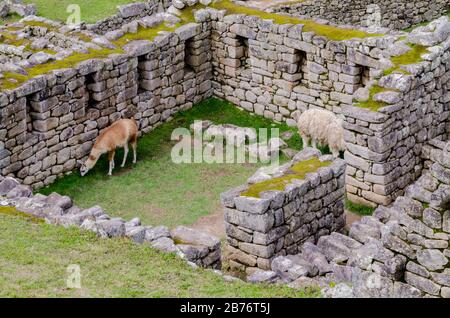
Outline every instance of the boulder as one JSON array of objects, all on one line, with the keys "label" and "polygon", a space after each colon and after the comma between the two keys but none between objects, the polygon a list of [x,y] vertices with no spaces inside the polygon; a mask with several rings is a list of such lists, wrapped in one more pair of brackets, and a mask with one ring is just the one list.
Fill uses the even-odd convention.
[{"label": "boulder", "polygon": [[145,241],[149,241],[150,242],[164,237],[168,238],[170,237],[170,233],[169,229],[165,226],[159,226],[155,227],[148,227],[146,228]]},{"label": "boulder", "polygon": [[277,281],[278,277],[277,273],[273,271],[266,271],[258,269],[253,273],[247,277],[247,281],[251,283],[273,283]]},{"label": "boulder", "polygon": [[10,177],[6,177],[5,179],[0,182],[0,196],[3,196],[7,194],[13,189],[19,185],[19,182],[15,179]]},{"label": "boulder", "polygon": [[174,242],[171,238],[167,237],[161,237],[155,240],[150,243],[152,247],[157,249],[161,251],[166,253],[170,253],[177,252],[178,250],[174,243]]},{"label": "boulder", "polygon": [[126,233],[125,225],[124,222],[117,220],[101,220],[97,222],[96,222],[98,227],[99,233],[101,233],[102,238],[105,235],[110,238],[113,237],[124,237]]},{"label": "boulder", "polygon": [[14,199],[22,197],[30,197],[32,194],[32,190],[30,186],[26,185],[19,185],[8,192],[7,197],[9,199]]}]

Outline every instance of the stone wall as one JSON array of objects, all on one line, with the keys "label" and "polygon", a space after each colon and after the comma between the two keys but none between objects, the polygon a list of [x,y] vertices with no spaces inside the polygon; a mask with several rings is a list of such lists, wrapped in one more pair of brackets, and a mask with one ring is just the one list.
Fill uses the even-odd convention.
[{"label": "stone wall", "polygon": [[282,190],[261,192],[258,197],[247,196],[244,191],[252,185],[241,186],[220,195],[224,206],[227,241],[227,246],[223,256],[229,263],[231,268],[235,270],[245,270],[249,273],[253,272],[256,268],[269,269],[273,258],[280,255],[296,254],[303,243],[310,242],[315,243],[320,237],[343,229],[345,225],[344,204],[345,162],[340,159],[333,160],[329,156],[319,157],[320,152],[307,148],[295,156],[293,161],[281,167],[274,174],[274,178],[291,173],[296,164],[309,161],[314,158],[317,162],[330,160],[329,165],[314,169],[301,181],[302,177],[293,180]]},{"label": "stone wall", "polygon": [[[424,154],[432,164],[430,170],[407,189],[405,196],[398,197],[391,206],[376,209],[373,216],[366,216],[351,225],[348,236],[337,233],[321,237],[317,244],[305,243],[297,255],[276,257],[272,262],[270,271],[258,271],[249,277],[249,281],[256,282],[263,281],[284,283],[296,288],[312,286],[325,288],[322,293],[329,297],[390,297],[401,298],[434,297],[450,298],[450,254],[448,249],[450,240],[450,143],[434,140],[424,147]],[[329,287],[332,281],[336,287]]]},{"label": "stone wall", "polygon": [[[422,149],[427,142],[435,138],[439,140],[448,140],[450,109],[449,80],[450,76],[450,40],[448,37],[445,41],[436,43],[428,49],[428,54],[423,55],[424,59],[420,64],[405,68],[407,74],[395,73],[381,77],[377,84],[387,90],[373,96],[374,100],[381,100],[387,105],[374,112],[355,107],[343,107],[343,113],[345,117],[345,137],[347,148],[345,159],[348,165],[347,170],[347,189],[348,197],[353,201],[368,205],[388,205],[398,196],[403,194],[406,187],[420,176],[423,168]],[[409,38],[413,41],[413,33]]]},{"label": "stone wall", "polygon": [[311,18],[322,18],[340,24],[368,26],[369,21],[376,19],[377,12],[381,13],[380,18],[381,26],[401,30],[417,24],[435,19],[445,14],[450,8],[450,2],[447,0],[435,0],[431,1],[415,0],[344,0],[333,1],[331,0],[308,0],[297,3],[281,5],[273,7],[269,11],[305,16]]},{"label": "stone wall", "polygon": [[111,31],[121,28],[122,26],[135,20],[161,12],[164,12],[171,4],[171,0],[147,0],[149,1],[142,2],[132,3],[120,6],[118,6],[118,12],[117,14],[99,21],[94,24],[87,25],[87,29],[95,33],[100,34],[104,34]]},{"label": "stone wall", "polygon": [[194,23],[185,25],[173,32],[158,36],[153,42],[145,41],[132,42],[124,47],[126,54],[114,54],[103,60],[95,59],[82,62],[75,68],[58,70],[35,78],[14,90],[1,92],[0,97],[1,120],[0,129],[0,167],[2,176],[15,176],[26,185],[40,187],[51,183],[59,176],[74,169],[77,159],[82,159],[88,154],[99,131],[120,118],[133,116],[138,121],[141,132],[148,132],[171,117],[177,110],[190,108],[194,103],[212,95],[211,84],[212,75],[209,48],[210,23],[206,22],[198,24]]},{"label": "stone wall", "polygon": [[[295,114],[314,107],[326,108],[345,118],[345,135],[347,146],[346,159],[349,163],[348,172],[348,193],[352,200],[367,205],[389,204],[396,196],[401,195],[404,188],[419,176],[422,168],[420,154],[423,143],[436,137],[447,139],[449,123],[448,77],[449,73],[449,62],[448,18],[443,18],[422,29],[418,29],[405,39],[399,35],[342,41],[335,41],[303,31],[301,25],[276,25],[269,21],[247,16],[230,16],[213,24],[214,82],[215,94],[230,101],[248,111],[295,126]],[[394,66],[390,58],[404,54],[411,49],[408,45],[423,45],[430,47],[421,62],[405,68],[403,73],[398,72],[385,76],[385,72]],[[388,107],[372,110],[361,108],[355,100],[361,95],[368,99],[375,84],[387,90],[373,97]]]}]

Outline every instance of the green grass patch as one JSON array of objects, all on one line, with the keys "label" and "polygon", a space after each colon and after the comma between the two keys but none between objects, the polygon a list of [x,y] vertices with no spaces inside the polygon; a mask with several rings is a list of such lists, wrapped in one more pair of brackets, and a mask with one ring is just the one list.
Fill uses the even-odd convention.
[{"label": "green grass patch", "polygon": [[89,0],[25,0],[24,2],[29,4],[32,3],[36,4],[37,8],[37,15],[50,19],[65,22],[71,13],[67,13],[67,7],[72,4],[76,4],[80,6],[81,12],[81,20],[87,23],[94,23],[100,20],[113,15],[117,13],[117,6],[134,2],[141,2],[143,1],[131,0],[99,0],[95,1]]},{"label": "green grass patch", "polygon": [[361,216],[369,216],[373,215],[375,208],[366,206],[360,204],[354,203],[347,199],[345,202],[345,206],[346,210]]},{"label": "green grass patch", "polygon": [[[0,281],[0,297],[171,297],[283,297],[319,297],[318,290],[299,291],[283,286],[260,284],[250,284],[242,282],[226,282],[220,277],[207,270],[190,268],[184,261],[171,254],[163,254],[145,245],[137,245],[126,239],[99,239],[94,234],[72,227],[67,229],[63,227],[31,222],[19,216],[0,214],[0,266],[1,270]],[[66,283],[68,278],[67,267],[73,264],[80,265],[81,281],[81,289],[68,289]]]},{"label": "green grass patch", "polygon": [[[212,98],[200,103],[191,109],[175,115],[173,120],[162,125],[138,140],[138,163],[134,166],[130,163],[131,157],[124,168],[118,167],[124,153],[120,150],[116,153],[116,168],[112,177],[107,177],[108,165],[106,156],[102,156],[94,169],[84,177],[79,176],[78,171],[57,181],[48,187],[39,191],[44,194],[55,192],[72,197],[77,205],[85,208],[99,204],[112,216],[119,216],[129,219],[138,215],[145,224],[173,226],[183,224],[191,224],[201,217],[221,210],[220,193],[244,183],[262,164],[225,164],[174,164],[171,159],[171,150],[176,141],[170,141],[172,132],[175,128],[182,127],[188,128],[195,120],[210,120],[217,124],[232,124],[243,127],[264,128],[279,128],[280,133],[290,130],[296,132],[295,128],[291,128],[284,124],[276,124],[268,119],[240,110],[228,102]],[[301,149],[301,140],[297,132],[287,143],[292,149]]]},{"label": "green grass patch", "polygon": [[314,158],[309,160],[304,161],[294,164],[290,169],[284,176],[275,178],[254,184],[249,187],[249,189],[241,194],[242,196],[255,197],[259,197],[261,192],[275,190],[279,191],[283,191],[288,184],[292,183],[295,179],[299,180],[303,180],[308,173],[316,172],[318,168],[328,166],[332,163],[329,161],[321,162],[318,158]]}]

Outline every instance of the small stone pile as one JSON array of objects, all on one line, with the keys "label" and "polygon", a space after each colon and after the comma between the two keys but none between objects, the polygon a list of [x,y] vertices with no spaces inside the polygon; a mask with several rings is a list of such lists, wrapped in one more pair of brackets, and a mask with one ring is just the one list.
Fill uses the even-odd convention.
[{"label": "small stone pile", "polygon": [[74,226],[93,232],[103,238],[126,237],[138,244],[146,244],[165,253],[175,253],[194,267],[199,266],[207,268],[221,269],[221,251],[220,240],[213,236],[182,226],[177,227],[171,231],[165,226],[143,226],[139,218],[135,218],[127,222],[121,218],[110,217],[99,205],[86,209],[74,205],[71,198],[54,193],[47,196],[40,194],[33,195],[31,187],[26,185],[21,185],[16,179],[0,177],[0,206],[13,206],[20,211],[43,219],[50,224],[61,225],[65,227]]},{"label": "small stone pile", "polygon": [[[373,216],[366,216],[351,225],[348,236],[337,233],[320,237],[316,245],[307,242],[299,248],[300,253],[292,256],[281,256],[273,259],[271,263],[271,271],[257,271],[247,279],[252,282],[264,281],[285,283],[292,287],[325,287],[324,294],[330,297],[438,297],[450,298],[450,251],[449,247],[450,237],[450,146],[435,140],[425,154],[433,163],[430,168],[418,181],[407,189],[405,196],[398,197],[391,206],[376,209]],[[337,287],[326,287],[331,283],[338,283]]]},{"label": "small stone pile", "polygon": [[292,173],[290,169],[297,163],[315,161],[330,163],[308,173],[304,179],[300,177],[285,184],[285,190],[267,190],[259,193],[259,197],[248,196],[244,193],[252,185],[245,185],[229,190],[221,195],[221,200],[224,207],[227,238],[227,245],[224,255],[232,269],[252,273],[258,269],[270,269],[272,259],[277,256],[297,254],[300,247],[306,242],[315,243],[321,237],[344,229],[345,224],[344,207],[344,182],[345,162],[340,159],[334,159],[329,156],[321,156],[320,152],[311,148],[307,148],[297,154],[292,161],[276,169],[268,179],[264,178],[264,173],[259,172],[248,180],[257,183],[273,178],[282,177]]},{"label": "small stone pile", "polygon": [[[289,148],[286,142],[281,138],[277,137],[273,137],[267,140],[258,140],[257,134],[257,130],[249,127],[241,127],[230,124],[219,124],[217,125],[210,121],[205,120],[196,122],[190,126],[190,130],[194,132],[194,138],[201,138],[203,145],[207,152],[213,155],[218,151],[225,151],[223,147],[228,145],[233,146],[243,151],[244,155],[248,154],[252,160],[259,159],[262,161],[267,162],[275,158],[282,152],[289,157],[295,150]],[[201,136],[197,136],[200,132]]]},{"label": "small stone pile", "polygon": [[171,1],[163,0],[148,0],[144,2],[136,2],[118,6],[118,13],[112,16],[108,17],[93,24],[87,25],[86,28],[90,31],[100,35],[104,35],[108,32],[113,31],[119,29],[125,25],[136,20],[151,16],[156,14],[164,12],[170,5]]}]

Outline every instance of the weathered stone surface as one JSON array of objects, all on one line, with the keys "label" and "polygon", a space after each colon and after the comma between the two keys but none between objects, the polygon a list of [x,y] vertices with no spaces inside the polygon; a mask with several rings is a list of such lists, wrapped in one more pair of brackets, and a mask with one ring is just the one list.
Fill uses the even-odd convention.
[{"label": "weathered stone surface", "polygon": [[125,236],[126,232],[124,222],[112,220],[103,220],[96,222],[100,233],[105,233],[107,237],[121,237]]},{"label": "weathered stone surface", "polygon": [[145,236],[145,240],[150,242],[156,240],[160,238],[166,237],[170,237],[170,233],[169,229],[165,226],[158,226],[156,227],[147,227],[146,230]]},{"label": "weathered stone surface", "polygon": [[302,276],[308,276],[308,269],[304,266],[296,264],[289,258],[282,256],[274,258],[271,265],[273,271],[275,271],[281,278],[285,280],[292,281],[297,279]]},{"label": "weathered stone surface", "polygon": [[146,230],[146,228],[142,226],[138,226],[126,230],[126,234],[125,235],[130,238],[136,243],[142,244],[145,240]]},{"label": "weathered stone surface", "polygon": [[211,249],[216,249],[220,247],[220,240],[214,236],[183,226],[178,226],[170,232],[172,237],[177,243],[182,244],[194,245],[196,246],[201,245]]},{"label": "weathered stone surface", "polygon": [[254,273],[247,277],[247,281],[251,283],[272,283],[276,281],[278,277],[276,273],[272,271],[270,271],[256,270]]},{"label": "weathered stone surface", "polygon": [[10,199],[14,199],[22,197],[30,197],[32,194],[32,190],[30,186],[22,185],[20,185],[15,187],[7,193],[7,198]]},{"label": "weathered stone surface", "polygon": [[394,292],[393,297],[396,298],[421,298],[423,294],[420,290],[414,287],[407,284],[405,284],[401,282],[394,282]]},{"label": "weathered stone surface", "polygon": [[432,295],[439,295],[440,287],[440,286],[434,283],[430,280],[420,276],[414,274],[406,271],[405,276],[405,280],[408,284],[413,286],[417,288],[422,291]]},{"label": "weathered stone surface", "polygon": [[0,195],[5,195],[17,186],[19,185],[19,183],[16,179],[7,177],[0,182]]},{"label": "weathered stone surface", "polygon": [[175,252],[178,250],[174,243],[174,242],[171,238],[167,237],[161,237],[154,240],[150,242],[152,243],[150,243],[152,247],[162,251],[162,252],[171,253]]},{"label": "weathered stone surface", "polygon": [[434,249],[426,249],[417,252],[417,260],[421,265],[425,267],[429,270],[434,271],[438,270],[443,269],[445,265],[449,262],[448,260],[441,251]]}]

